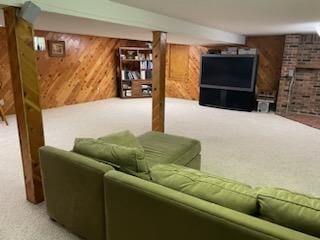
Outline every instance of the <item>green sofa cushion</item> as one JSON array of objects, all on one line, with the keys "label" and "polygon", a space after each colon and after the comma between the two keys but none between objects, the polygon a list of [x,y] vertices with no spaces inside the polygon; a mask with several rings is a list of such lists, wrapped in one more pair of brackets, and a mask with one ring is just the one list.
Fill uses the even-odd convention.
[{"label": "green sofa cushion", "polygon": [[197,170],[173,164],[159,164],[153,166],[151,169],[151,175],[152,181],[159,184],[193,196],[237,211],[252,215],[257,214],[257,208],[256,191],[252,188],[250,186],[220,177],[212,176]]},{"label": "green sofa cushion", "polygon": [[139,141],[130,131],[126,130],[126,131],[117,132],[117,133],[110,134],[106,136],[98,138],[98,140],[100,140],[106,143],[108,143],[123,146],[127,147],[143,149],[143,148],[140,142]]},{"label": "green sofa cushion", "polygon": [[[77,138],[75,141],[73,151],[80,154],[85,155],[104,162],[110,164],[115,167],[120,168],[120,170],[136,176],[141,177],[145,179],[149,179],[149,168],[147,163],[144,158],[144,151],[142,147],[132,141],[125,140],[121,142],[121,138],[113,134],[110,138],[106,137],[98,139],[86,138]],[[116,140],[114,141],[119,144],[127,144],[131,147],[110,143],[112,138]]]},{"label": "green sofa cushion", "polygon": [[261,188],[258,193],[258,201],[260,212],[261,218],[296,230],[305,233],[318,237],[320,237],[320,199],[304,195],[291,192],[287,190],[282,189],[266,188]]},{"label": "green sofa cushion", "polygon": [[156,132],[149,132],[137,137],[143,147],[145,152],[145,159],[152,165],[160,163],[174,163],[180,165],[186,165],[194,159],[199,154],[201,150],[201,146],[199,141],[193,139]]}]

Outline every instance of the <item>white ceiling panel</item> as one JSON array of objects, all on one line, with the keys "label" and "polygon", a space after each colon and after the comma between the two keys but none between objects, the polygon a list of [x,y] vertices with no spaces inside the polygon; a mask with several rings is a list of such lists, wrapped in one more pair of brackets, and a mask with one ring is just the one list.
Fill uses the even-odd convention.
[{"label": "white ceiling panel", "polygon": [[315,32],[316,26],[320,24],[320,0],[160,0],[112,0],[114,1],[168,16],[178,18],[205,26],[245,35],[262,35],[294,33],[302,33]]}]

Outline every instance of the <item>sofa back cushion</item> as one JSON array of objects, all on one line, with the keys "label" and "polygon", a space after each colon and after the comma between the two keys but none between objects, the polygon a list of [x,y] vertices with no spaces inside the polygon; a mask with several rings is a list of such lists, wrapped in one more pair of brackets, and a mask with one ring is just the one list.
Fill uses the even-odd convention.
[{"label": "sofa back cushion", "polygon": [[261,188],[258,194],[258,202],[260,214],[261,218],[292,229],[308,234],[318,237],[320,237],[320,199],[311,197],[304,195],[291,192],[287,190],[281,189],[265,188]]},{"label": "sofa back cushion", "polygon": [[152,181],[167,187],[193,196],[237,211],[252,215],[257,213],[256,191],[254,189],[247,185],[220,177],[214,176],[192,169],[172,164],[159,164],[152,167],[150,172],[151,174]]},{"label": "sofa back cushion", "polygon": [[134,134],[127,130],[126,131],[122,131],[120,132],[114,133],[98,138],[98,140],[100,140],[106,143],[108,143],[123,146],[133,148],[138,148],[142,150],[143,150],[143,147],[140,142],[134,135]]},{"label": "sofa back cushion", "polygon": [[85,138],[77,138],[75,141],[73,151],[77,153],[91,157],[98,160],[109,164],[127,173],[141,177],[145,179],[150,179],[149,174],[149,168],[147,162],[144,158],[144,151],[142,147],[132,134],[129,132],[121,132],[119,133],[104,137],[99,139]]}]

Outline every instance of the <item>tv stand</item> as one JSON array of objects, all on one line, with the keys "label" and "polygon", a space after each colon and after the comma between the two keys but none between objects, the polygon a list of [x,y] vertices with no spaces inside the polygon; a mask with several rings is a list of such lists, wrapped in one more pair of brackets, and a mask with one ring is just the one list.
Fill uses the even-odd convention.
[{"label": "tv stand", "polygon": [[200,97],[199,104],[205,106],[215,107],[236,110],[245,111],[249,111],[249,112],[253,111],[256,107],[255,92],[242,91],[232,90],[217,89],[204,87],[200,87]]}]

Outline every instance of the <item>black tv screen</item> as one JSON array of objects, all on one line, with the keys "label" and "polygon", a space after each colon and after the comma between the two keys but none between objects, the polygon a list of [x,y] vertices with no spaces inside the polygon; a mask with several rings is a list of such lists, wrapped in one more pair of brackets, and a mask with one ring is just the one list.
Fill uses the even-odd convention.
[{"label": "black tv screen", "polygon": [[256,71],[256,55],[245,56],[237,55],[233,56],[213,55],[206,55],[202,57],[201,83],[202,87],[207,87],[221,89],[232,90],[253,91],[254,87]]}]

